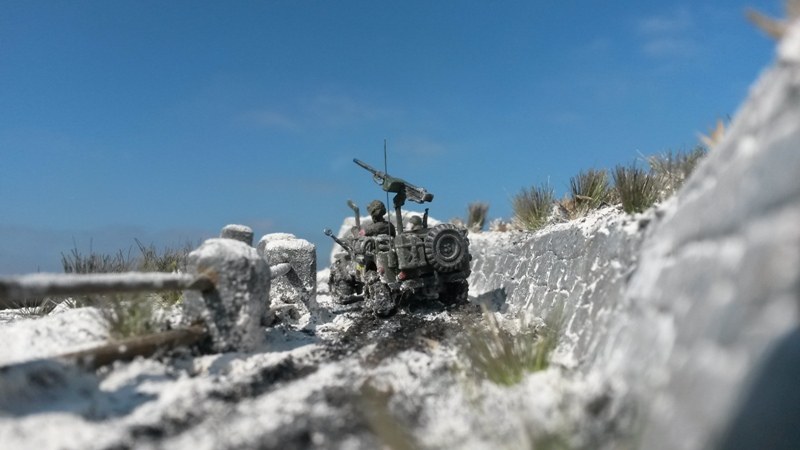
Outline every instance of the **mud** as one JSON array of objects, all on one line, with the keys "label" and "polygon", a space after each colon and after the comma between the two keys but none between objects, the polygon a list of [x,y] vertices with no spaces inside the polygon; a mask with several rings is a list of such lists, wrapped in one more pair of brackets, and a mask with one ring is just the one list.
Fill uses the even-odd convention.
[{"label": "mud", "polygon": [[379,318],[372,314],[362,313],[348,329],[340,335],[338,339],[327,343],[327,349],[334,360],[360,352],[366,347],[370,347],[364,361],[366,367],[375,367],[386,359],[408,350],[424,351],[432,346],[451,342],[462,333],[465,328],[474,325],[481,315],[480,306],[470,303],[446,307],[439,305],[402,310],[390,318]]}]

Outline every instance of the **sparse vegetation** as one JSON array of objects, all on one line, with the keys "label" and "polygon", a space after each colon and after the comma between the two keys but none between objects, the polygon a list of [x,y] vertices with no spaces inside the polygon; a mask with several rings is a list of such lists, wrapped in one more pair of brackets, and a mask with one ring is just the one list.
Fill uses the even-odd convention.
[{"label": "sparse vegetation", "polygon": [[469,230],[475,232],[479,232],[484,228],[489,208],[489,204],[484,202],[473,202],[468,205],[467,221],[466,225]]},{"label": "sparse vegetation", "polygon": [[178,249],[165,248],[160,254],[153,244],[145,245],[140,240],[134,239],[141,254],[137,257],[132,257],[130,248],[126,254],[122,249],[111,255],[103,254],[94,252],[90,246],[88,255],[81,253],[76,246],[67,254],[62,253],[62,266],[65,273],[118,273],[130,271],[155,272],[175,272],[185,269],[186,261],[188,255],[194,247],[189,243]]},{"label": "sparse vegetation", "polygon": [[449,220],[449,223],[458,227],[466,227],[466,225],[461,217],[454,217]]},{"label": "sparse vegetation", "polygon": [[622,204],[623,210],[630,214],[641,212],[653,205],[659,199],[660,187],[658,177],[651,173],[637,166],[635,162],[627,167],[619,165],[615,168],[613,176],[615,188]]},{"label": "sparse vegetation", "polygon": [[657,179],[660,190],[660,197],[662,200],[673,194],[679,189],[694,170],[701,159],[707,154],[707,150],[703,146],[699,146],[687,153],[680,151],[676,152],[670,151],[648,157],[648,162],[650,166],[651,172]]},{"label": "sparse vegetation", "polygon": [[512,199],[512,205],[516,222],[522,227],[531,231],[539,229],[545,224],[554,204],[554,192],[552,187],[548,183],[544,183],[539,186],[534,186],[528,189],[524,189]]},{"label": "sparse vegetation", "polygon": [[[178,249],[166,247],[159,253],[154,244],[146,245],[137,239],[134,239],[139,251],[138,257],[132,257],[130,248],[127,253],[119,249],[116,254],[110,255],[94,252],[90,244],[89,254],[83,254],[76,246],[67,254],[62,253],[62,265],[65,273],[76,273],[80,274],[95,273],[118,273],[131,271],[150,272],[175,272],[185,270],[188,255],[194,247],[188,242],[182,247]],[[172,305],[180,300],[182,294],[178,291],[172,292],[163,292],[157,295],[165,302]],[[101,297],[88,296],[77,299],[77,304],[84,305],[91,305],[108,303]]]},{"label": "sparse vegetation", "polygon": [[[636,161],[628,166],[619,165],[612,171],[601,169],[591,169],[580,172],[570,179],[570,191],[561,200],[555,201],[552,187],[546,184],[525,189],[511,199],[514,216],[512,222],[516,228],[535,231],[550,221],[556,222],[567,221],[578,218],[604,205],[621,204],[624,211],[630,214],[641,212],[660,200],[665,200],[679,189],[694,170],[699,162],[708,152],[707,146],[699,145],[690,151],[670,151],[648,157],[649,170],[637,167]],[[724,125],[720,120],[710,138],[704,136],[703,140],[715,145],[720,141],[724,130]],[[558,208],[551,208],[554,203]]]},{"label": "sparse vegetation", "polygon": [[18,310],[18,311],[22,316],[33,317],[39,317],[47,315],[53,311],[58,306],[59,302],[50,298],[29,298],[20,301],[11,303],[11,307]]},{"label": "sparse vegetation", "polygon": [[546,369],[549,365],[551,352],[557,347],[563,326],[561,306],[557,308],[546,317],[544,326],[538,328],[524,327],[519,333],[512,333],[501,327],[494,315],[484,307],[484,322],[485,328],[481,327],[470,331],[465,350],[465,354],[470,371],[482,379],[486,379],[500,385],[510,386],[519,383],[526,374]]},{"label": "sparse vegetation", "polygon": [[[66,300],[67,307],[90,306],[97,307],[108,326],[111,336],[115,338],[124,338],[158,331],[160,319],[157,312],[178,302],[181,298],[182,292],[176,291],[145,295],[96,295],[75,297]],[[166,248],[160,253],[153,244],[147,246],[137,239],[135,241],[140,253],[137,257],[132,257],[130,248],[127,252],[120,250],[113,254],[104,254],[93,251],[91,245],[88,254],[81,252],[76,246],[66,254],[62,253],[62,266],[65,273],[83,274],[100,273],[118,273],[131,271],[152,272],[173,272],[185,270],[187,258],[194,246],[188,243],[179,249]],[[52,298],[29,298],[9,304],[23,316],[44,316],[49,314],[61,303],[65,303],[64,299]]]},{"label": "sparse vegetation", "polygon": [[114,295],[104,298],[99,304],[101,314],[108,327],[109,333],[113,338],[120,339],[147,334],[158,331],[158,323],[157,311],[161,302],[157,296],[142,294],[137,295]]},{"label": "sparse vegetation", "polygon": [[176,272],[185,270],[187,258],[188,254],[193,250],[194,246],[187,242],[182,248],[176,249],[167,247],[159,254],[154,244],[146,246],[136,238],[135,241],[141,254],[137,264],[137,270],[145,272]]},{"label": "sparse vegetation", "polygon": [[578,175],[570,179],[571,204],[574,209],[570,212],[573,217],[585,214],[611,201],[612,195],[608,174],[606,170],[589,169],[585,171],[581,171]]},{"label": "sparse vegetation", "polygon": [[510,230],[510,224],[506,222],[500,218],[496,218],[489,223],[489,231],[498,232],[506,232]]},{"label": "sparse vegetation", "polygon": [[75,245],[69,254],[62,253],[62,266],[65,273],[87,274],[88,273],[116,273],[130,271],[134,266],[134,262],[130,256],[130,249],[126,255],[121,249],[114,255],[101,254],[94,252],[90,243],[89,255],[83,255]]},{"label": "sparse vegetation", "polygon": [[[141,255],[137,265],[137,270],[145,272],[166,272],[170,273],[174,272],[185,271],[188,254],[193,250],[194,246],[187,242],[183,247],[176,249],[165,247],[163,251],[159,253],[153,244],[146,246],[137,239],[135,241],[140,251]],[[159,295],[167,304],[175,304],[180,300],[182,293],[178,291],[161,292]]]}]

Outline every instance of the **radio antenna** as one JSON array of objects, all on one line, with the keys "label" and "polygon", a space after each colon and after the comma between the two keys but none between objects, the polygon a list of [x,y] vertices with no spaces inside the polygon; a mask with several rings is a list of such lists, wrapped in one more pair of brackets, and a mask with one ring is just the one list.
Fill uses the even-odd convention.
[{"label": "radio antenna", "polygon": [[[388,168],[387,147],[387,141],[388,140],[384,139],[384,173],[388,174]],[[391,214],[389,214],[390,209],[389,202],[389,193],[390,192],[386,191],[386,202],[387,216],[387,220],[391,227]],[[395,233],[392,233],[390,227],[390,236],[394,236]]]},{"label": "radio antenna", "polygon": [[384,139],[384,157],[385,169],[385,173],[389,174],[388,173],[388,169],[387,150],[387,141],[388,140]]}]

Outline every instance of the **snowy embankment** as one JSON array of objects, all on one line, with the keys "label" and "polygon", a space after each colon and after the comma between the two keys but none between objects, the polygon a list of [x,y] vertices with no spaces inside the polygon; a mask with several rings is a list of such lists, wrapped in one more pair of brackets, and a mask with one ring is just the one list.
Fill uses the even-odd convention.
[{"label": "snowy embankment", "polygon": [[[406,310],[386,320],[333,304],[321,284],[308,321],[280,320],[267,329],[261,346],[248,353],[194,354],[185,351],[84,372],[48,356],[82,348],[106,337],[92,309],[65,311],[40,319],[19,319],[0,323],[0,361],[16,364],[0,367],[0,438],[3,448],[374,448],[382,444],[398,448],[530,448],[533,444],[582,448],[714,448],[732,441],[746,448],[775,448],[766,439],[795,445],[797,408],[790,395],[796,391],[798,287],[800,283],[800,151],[800,24],[793,26],[780,45],[777,64],[763,76],[719,143],[675,198],[641,216],[629,217],[609,207],[577,222],[552,225],[536,233],[472,234],[471,306],[449,310],[433,307]],[[482,320],[476,303],[485,303],[508,329],[563,307],[564,331],[549,367],[506,387],[471,375],[464,362],[464,332]]]},{"label": "snowy embankment", "polygon": [[[52,360],[41,360],[2,368],[0,439],[11,447],[88,448],[167,446],[171,448],[318,447],[371,448],[394,439],[424,447],[471,448],[525,445],[554,436],[568,438],[576,445],[615,440],[620,435],[607,423],[618,416],[607,383],[578,374],[569,341],[555,356],[550,368],[525,378],[517,385],[505,387],[469,376],[464,369],[463,332],[481,321],[479,308],[473,305],[453,310],[420,308],[383,320],[361,312],[358,308],[334,305],[320,283],[314,320],[303,329],[285,322],[268,329],[266,344],[255,352],[200,356],[186,353],[113,365],[92,375]],[[617,212],[610,209],[596,213],[578,226],[556,225],[534,235],[489,233],[472,235],[476,269],[473,302],[486,302],[512,328],[526,307],[537,308],[516,303],[513,291],[502,304],[489,278],[494,269],[479,267],[492,259],[484,254],[520,238],[527,242],[558,242],[554,236],[607,236],[606,231],[632,225]],[[27,344],[14,336],[37,339],[27,334],[31,329],[48,338],[28,359],[35,359],[81,348],[105,337],[94,309],[63,311],[44,318],[19,320],[1,325],[10,345],[0,351],[3,362],[21,362]],[[602,283],[586,282],[587,289],[603,293]],[[617,266],[597,261],[594,270]],[[85,339],[67,338],[82,329],[81,333]]]}]

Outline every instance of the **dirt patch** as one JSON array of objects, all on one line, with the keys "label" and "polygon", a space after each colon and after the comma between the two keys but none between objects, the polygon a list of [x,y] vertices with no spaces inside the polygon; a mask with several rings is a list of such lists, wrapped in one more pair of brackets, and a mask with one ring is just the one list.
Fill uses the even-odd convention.
[{"label": "dirt patch", "polygon": [[374,346],[367,356],[365,362],[368,368],[376,366],[386,359],[406,350],[415,350],[424,351],[433,345],[450,342],[466,328],[480,318],[480,308],[473,304],[464,304],[447,308],[439,307],[417,308],[413,310],[405,310],[388,318],[380,318],[365,312],[335,341],[328,343],[328,350],[334,360],[357,352],[370,345]]}]

